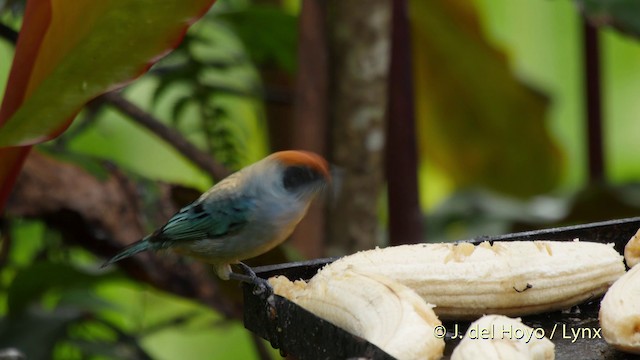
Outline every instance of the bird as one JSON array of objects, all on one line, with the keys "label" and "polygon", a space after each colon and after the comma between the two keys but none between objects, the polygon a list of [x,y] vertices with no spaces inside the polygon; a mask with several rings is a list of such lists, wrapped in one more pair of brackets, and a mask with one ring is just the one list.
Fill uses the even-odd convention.
[{"label": "bird", "polygon": [[[305,215],[311,203],[331,182],[331,173],[329,164],[323,157],[311,152],[296,150],[278,151],[230,175],[217,183],[192,203],[182,208],[162,226],[149,235],[126,247],[102,265],[104,267],[147,250],[155,251],[168,249],[213,265],[218,276],[224,280],[234,279],[248,281],[255,278],[255,274],[241,261],[264,253],[285,241]],[[239,264],[251,279],[232,271],[231,264]]]}]

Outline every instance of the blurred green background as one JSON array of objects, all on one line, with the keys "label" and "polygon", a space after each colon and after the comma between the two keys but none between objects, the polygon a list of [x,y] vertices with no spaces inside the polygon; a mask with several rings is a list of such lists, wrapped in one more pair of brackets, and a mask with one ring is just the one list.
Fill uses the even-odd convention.
[{"label": "blurred green background", "polygon": [[[424,223],[423,241],[448,241],[507,232],[637,215],[640,204],[640,163],[636,161],[640,83],[640,51],[632,25],[640,22],[640,18],[631,17],[631,26],[614,16],[613,24],[625,33],[603,26],[599,32],[605,177],[596,181],[589,178],[586,124],[583,17],[574,1],[518,0],[490,0],[435,2],[409,1],[412,54],[419,201]],[[69,239],[55,219],[20,209],[14,197],[1,221],[0,279],[0,349],[15,346],[34,359],[144,359],[279,358],[278,352],[243,329],[239,315],[239,288],[205,276],[235,308],[224,313],[199,293],[189,296],[142,275],[155,269],[135,264],[124,271],[97,268],[109,251]],[[122,92],[124,97],[175,130],[231,170],[239,169],[282,147],[300,144],[296,139],[281,140],[297,132],[286,129],[300,119],[287,122],[277,117],[295,115],[296,75],[301,68],[299,33],[303,7],[300,1],[218,0],[205,17],[191,27],[181,46]],[[179,190],[185,190],[187,200],[211,186],[215,180],[174,147],[112,107],[94,103],[89,105],[61,137],[38,146],[38,152],[65,164],[71,164],[99,179],[117,174],[129,179],[140,196],[138,215],[146,232],[164,222],[166,196],[176,209],[185,202]],[[378,204],[366,247],[393,242],[393,234],[388,235],[385,181],[381,179],[377,187],[362,190]],[[311,251],[302,240],[285,245],[283,253],[264,261],[272,262],[356,251],[358,246],[333,247]],[[23,2],[0,0],[0,22],[10,28],[20,30]],[[4,93],[15,45],[0,37],[0,98]],[[341,33],[345,14],[326,25],[327,41],[359,41]],[[348,162],[341,164],[330,143],[323,154],[350,173]],[[343,121],[329,99],[327,111],[334,116],[327,128]],[[338,2],[327,2],[327,18],[340,11]],[[597,16],[597,1],[577,2]],[[383,57],[390,55],[388,44],[372,54]],[[344,79],[330,71],[332,85]],[[332,51],[328,62],[346,55]],[[332,221],[323,224],[331,235]]]}]

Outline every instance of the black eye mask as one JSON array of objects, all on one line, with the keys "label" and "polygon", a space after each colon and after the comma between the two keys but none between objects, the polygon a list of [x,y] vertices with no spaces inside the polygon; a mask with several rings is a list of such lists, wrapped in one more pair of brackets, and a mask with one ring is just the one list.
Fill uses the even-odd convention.
[{"label": "black eye mask", "polygon": [[289,166],[284,172],[283,179],[282,179],[284,188],[287,190],[292,191],[297,189],[303,186],[310,184],[319,180],[323,177],[321,174],[306,166]]}]

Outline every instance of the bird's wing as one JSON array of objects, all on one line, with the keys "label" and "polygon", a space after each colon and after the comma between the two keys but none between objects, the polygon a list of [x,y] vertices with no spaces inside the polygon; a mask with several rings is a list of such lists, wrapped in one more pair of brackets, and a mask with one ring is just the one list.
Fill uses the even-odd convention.
[{"label": "bird's wing", "polygon": [[150,240],[152,242],[160,242],[164,243],[162,247],[170,246],[178,242],[221,238],[236,232],[243,228],[248,221],[255,204],[252,199],[245,197],[236,197],[212,200],[198,200],[182,209],[171,218],[164,226],[154,233]]}]

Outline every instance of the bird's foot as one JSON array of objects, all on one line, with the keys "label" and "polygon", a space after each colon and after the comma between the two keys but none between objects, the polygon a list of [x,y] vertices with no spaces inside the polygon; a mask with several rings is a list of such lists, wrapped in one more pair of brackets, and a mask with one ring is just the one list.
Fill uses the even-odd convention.
[{"label": "bird's foot", "polygon": [[242,262],[238,262],[236,265],[241,268],[244,274],[233,272],[229,273],[229,279],[235,280],[252,284],[257,288],[254,290],[254,294],[257,295],[265,292],[267,289],[266,281],[263,279],[258,277],[252,269],[248,266]]},{"label": "bird's foot", "polygon": [[258,281],[258,277],[252,269],[248,266],[242,262],[238,262],[236,265],[241,268],[243,273],[232,272],[228,274],[230,279],[231,279],[243,282],[251,283],[255,283]]}]

